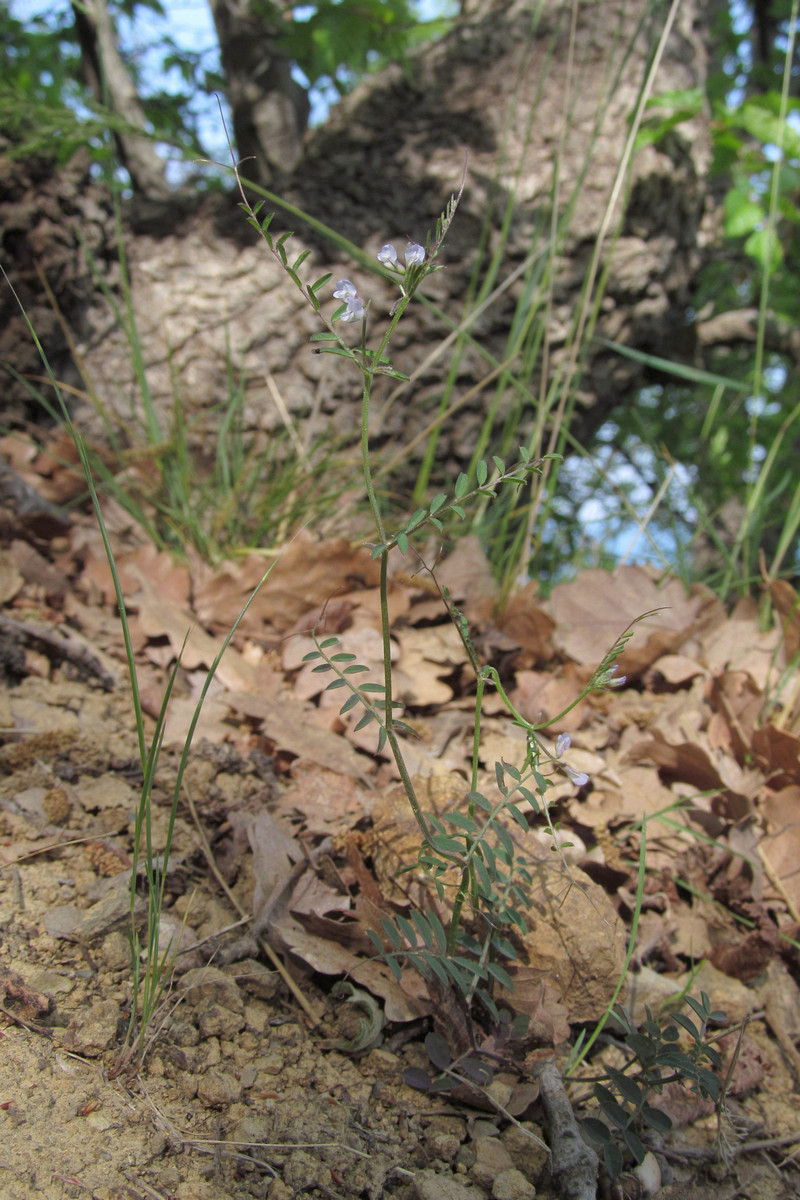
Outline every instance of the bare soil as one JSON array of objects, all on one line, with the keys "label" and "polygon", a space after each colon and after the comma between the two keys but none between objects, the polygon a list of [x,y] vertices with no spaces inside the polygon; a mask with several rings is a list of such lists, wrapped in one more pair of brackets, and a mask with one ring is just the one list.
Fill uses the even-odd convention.
[{"label": "bare soil", "polygon": [[[178,951],[168,988],[145,1038],[142,1060],[126,1060],[125,1047],[133,994],[128,936],[133,819],[142,778],[116,617],[96,586],[69,574],[71,551],[39,545],[34,571],[28,543],[16,542],[4,561],[5,581],[15,563],[20,577],[4,610],[16,632],[4,641],[7,680],[0,701],[0,1074],[0,1197],[5,1200],[91,1196],[101,1200],[233,1200],[240,1197],[397,1197],[403,1200],[557,1200],[568,1193],[553,1180],[549,1160],[527,1134],[552,1140],[532,1083],[532,1065],[548,1056],[563,1065],[577,1032],[601,1015],[569,1008],[590,993],[548,982],[527,1042],[510,1045],[486,1099],[475,1093],[459,1099],[412,1089],[403,1078],[409,1067],[435,1072],[422,1040],[433,1028],[456,1036],[453,1002],[407,987],[402,994],[378,974],[365,985],[377,998],[374,1037],[363,1047],[364,1010],[333,990],[343,970],[319,960],[320,946],[334,946],[330,896],[316,908],[292,894],[293,925],[275,910],[254,941],[240,915],[257,913],[267,850],[251,841],[253,828],[303,845],[312,858],[327,836],[327,860],[348,892],[379,901],[393,871],[381,871],[377,841],[357,859],[349,833],[381,829],[362,801],[387,794],[393,784],[386,765],[363,754],[333,718],[273,737],[228,681],[206,735],[196,741],[176,819],[162,932]],[[679,981],[709,929],[718,931],[694,989],[706,988],[739,1026],[725,1044],[727,1099],[722,1112],[679,1093],[663,1098],[676,1129],[658,1148],[663,1200],[780,1200],[800,1194],[798,1090],[796,943],[768,939],[767,928],[791,929],[790,871],[778,878],[736,875],[747,826],[719,803],[715,858],[695,836],[676,845],[654,840],[651,893],[640,923],[637,985]],[[605,859],[580,858],[610,914],[601,926],[630,920],[636,856],[591,813],[592,796],[611,814],[610,785],[598,770],[588,797],[566,791],[561,812],[586,844],[605,848]],[[174,652],[163,632],[134,628],[147,708],[156,711]],[[177,729],[163,757],[153,809],[153,845],[163,846],[180,742]],[[654,725],[667,693],[649,692],[642,682],[627,703],[615,696],[617,728]],[[582,716],[584,753],[614,761],[607,708]],[[458,712],[452,667],[439,667],[456,699],[428,712],[435,755],[447,757],[437,723]],[[721,897],[725,877],[727,916],[675,889],[676,878]],[[644,1196],[639,1180],[628,1175],[620,1185],[600,1179],[600,1196]],[[323,768],[282,747],[300,734],[318,745]],[[619,1053],[612,1037],[583,1069],[589,1077]],[[328,868],[316,860],[290,869],[291,879],[321,880]],[[672,716],[680,746],[706,725]],[[191,701],[198,671],[182,672],[176,700]],[[592,1085],[578,1080],[569,1093],[580,1116]],[[738,887],[739,911],[751,913],[750,934],[730,922]],[[46,632],[70,636],[71,654],[55,652]],[[242,641],[231,662],[238,671],[255,661]],[[667,696],[688,703],[692,674]],[[136,912],[140,926],[146,909],[146,888],[139,878]],[[345,774],[353,754],[373,780]],[[667,786],[650,758],[650,790]],[[280,676],[299,688],[297,669],[284,663]],[[397,637],[416,646],[411,619]],[[773,793],[753,800],[753,813],[763,813]],[[628,801],[645,776],[629,775]],[[281,972],[262,949],[271,940]],[[784,742],[783,775],[794,770]],[[718,792],[732,806],[733,783]]]}]

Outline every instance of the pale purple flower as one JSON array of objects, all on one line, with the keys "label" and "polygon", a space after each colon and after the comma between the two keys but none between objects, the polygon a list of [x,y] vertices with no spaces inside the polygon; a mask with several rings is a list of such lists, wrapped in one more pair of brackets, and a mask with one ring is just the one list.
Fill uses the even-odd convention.
[{"label": "pale purple flower", "polygon": [[[589,782],[589,777],[586,773],[577,771],[563,763],[559,763],[559,767],[577,787],[583,786]],[[560,760],[569,750],[571,746],[571,737],[569,733],[563,732],[558,736],[555,747],[555,757]]]},{"label": "pale purple flower", "polygon": [[421,265],[425,260],[425,250],[423,246],[417,243],[409,243],[404,255],[406,267],[409,267]]},{"label": "pale purple flower", "polygon": [[347,309],[341,316],[340,320],[344,323],[348,323],[357,320],[363,320],[365,313],[365,307],[361,299],[357,295],[347,297]]},{"label": "pale purple flower", "polygon": [[569,749],[571,745],[571,736],[567,733],[561,733],[558,737],[556,744],[555,751],[556,757],[560,759]]},{"label": "pale purple flower", "polygon": [[357,294],[357,290],[354,284],[349,279],[343,279],[337,282],[336,288],[333,292],[334,298],[348,300],[351,298],[355,298]]},{"label": "pale purple flower", "polygon": [[578,787],[583,786],[589,782],[589,776],[583,772],[578,772],[564,764],[562,768],[573,783]]},{"label": "pale purple flower", "polygon": [[355,320],[363,320],[365,313],[365,305],[357,293],[356,286],[349,280],[343,279],[338,282],[333,294],[334,298],[346,301],[346,310],[340,318],[343,323],[349,323]]},{"label": "pale purple flower", "polygon": [[387,242],[381,248],[377,255],[378,261],[388,267],[394,267],[397,263],[397,251],[393,244]]}]

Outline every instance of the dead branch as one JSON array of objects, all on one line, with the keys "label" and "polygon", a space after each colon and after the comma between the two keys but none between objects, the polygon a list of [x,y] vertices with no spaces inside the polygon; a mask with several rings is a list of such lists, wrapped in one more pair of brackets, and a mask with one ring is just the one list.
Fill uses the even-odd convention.
[{"label": "dead branch", "polygon": [[597,1155],[583,1141],[566,1092],[554,1060],[548,1060],[535,1067],[534,1074],[540,1085],[540,1094],[545,1113],[550,1145],[553,1179],[562,1200],[596,1200],[598,1160]]}]

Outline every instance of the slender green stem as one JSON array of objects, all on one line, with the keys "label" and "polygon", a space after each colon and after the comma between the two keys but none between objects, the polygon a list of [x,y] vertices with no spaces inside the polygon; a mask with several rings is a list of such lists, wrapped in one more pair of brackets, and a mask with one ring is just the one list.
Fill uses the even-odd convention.
[{"label": "slender green stem", "polygon": [[[394,729],[391,652],[391,636],[388,603],[388,549],[384,549],[380,557],[380,601],[382,644],[384,672],[384,731],[414,816],[426,841],[430,842],[431,831],[420,805]],[[380,543],[386,543],[386,533],[372,477],[369,448],[369,409],[372,385],[375,372],[374,367],[362,366],[364,385],[362,397],[361,434],[362,468],[367,495]],[[374,361],[378,362],[388,346],[392,333],[408,302],[408,298],[404,298],[384,335]]]}]

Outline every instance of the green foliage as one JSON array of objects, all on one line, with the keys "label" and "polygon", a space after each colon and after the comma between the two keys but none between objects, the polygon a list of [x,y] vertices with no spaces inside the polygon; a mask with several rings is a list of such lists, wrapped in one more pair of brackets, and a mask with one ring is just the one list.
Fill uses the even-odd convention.
[{"label": "green foliage", "polygon": [[477,460],[475,476],[476,484],[471,486],[468,474],[461,471],[455,482],[452,500],[444,493],[437,493],[428,507],[415,510],[402,529],[389,540],[374,547],[372,551],[373,558],[377,558],[397,544],[403,555],[407,554],[409,545],[408,538],[411,533],[429,527],[440,533],[445,529],[444,518],[450,515],[463,522],[466,518],[465,505],[479,497],[495,499],[499,485],[509,484],[520,487],[531,473],[541,471],[544,462],[557,456],[545,456],[540,460],[532,461],[528,452],[524,447],[519,447],[520,460],[507,470],[503,460],[494,455],[494,473],[490,478],[488,465],[485,460]]},{"label": "green foliage", "polygon": [[[639,144],[662,143],[666,148],[685,122],[711,112],[714,189],[722,191],[721,240],[701,273],[692,306],[702,320],[748,311],[751,327],[713,344],[705,351],[704,369],[678,361],[670,362],[620,346],[617,351],[648,364],[651,382],[634,405],[619,406],[601,435],[616,444],[616,462],[640,463],[640,481],[657,494],[668,482],[664,457],[682,465],[682,485],[673,486],[652,525],[670,557],[677,558],[699,529],[704,544],[696,555],[686,554],[682,565],[688,575],[699,573],[725,597],[732,591],[747,593],[756,581],[760,553],[770,574],[797,570],[800,497],[796,476],[799,406],[793,401],[800,379],[790,340],[800,318],[800,210],[797,199],[800,182],[800,102],[789,94],[790,62],[796,50],[788,23],[782,28],[786,38],[763,59],[763,45],[754,53],[753,33],[741,35],[728,12],[720,14],[716,35],[724,71],[710,78],[706,96],[695,89],[654,96],[638,136]],[[775,15],[777,33],[790,14],[788,8]],[[654,451],[663,444],[666,456]]]},{"label": "green foliage", "polygon": [[6,4],[0,4],[0,127],[12,145],[12,153],[22,157],[39,153],[51,154],[58,163],[65,163],[80,146],[87,145],[100,155],[104,153],[102,143],[107,124],[106,117],[87,107],[85,90],[79,82],[81,75],[80,55],[71,35],[71,22],[67,12],[57,12],[47,19],[36,17],[25,23],[12,16]]},{"label": "green foliage", "polygon": [[[108,132],[128,132],[128,126],[97,101],[83,81],[82,60],[69,4],[55,0],[44,15],[22,20],[12,16],[7,3],[0,3],[0,125],[20,156],[41,152],[65,163],[80,145],[88,148],[96,162],[113,163],[114,149],[108,142]],[[263,18],[265,36],[273,36],[276,47],[297,63],[312,88],[330,81],[341,94],[365,74],[389,61],[400,61],[417,43],[439,36],[448,26],[447,17],[418,21],[412,0],[328,0],[302,9],[299,17],[288,20],[286,7],[261,0],[251,6]],[[121,52],[138,93],[154,140],[175,148],[186,160],[210,155],[212,148],[202,144],[202,118],[211,96],[225,89],[225,81],[217,67],[218,52],[189,50],[170,32],[165,11],[158,0],[120,0],[111,7],[121,38]],[[164,25],[145,42],[134,25],[141,8],[164,20]]]},{"label": "green foliage", "polygon": [[722,1061],[717,1050],[706,1039],[709,1024],[725,1023],[724,1012],[712,1010],[708,995],[703,991],[699,1001],[689,995],[683,999],[698,1020],[676,1011],[666,1023],[658,1024],[648,1006],[645,1021],[637,1028],[628,1014],[621,1007],[613,1015],[624,1032],[624,1042],[630,1054],[629,1065],[623,1070],[608,1068],[608,1084],[594,1083],[593,1094],[605,1120],[589,1117],[583,1120],[583,1130],[602,1150],[607,1172],[616,1179],[624,1168],[623,1146],[638,1164],[643,1161],[647,1149],[640,1134],[644,1126],[663,1136],[672,1128],[671,1117],[649,1102],[653,1093],[660,1094],[667,1083],[678,1081],[703,1098],[719,1102]]},{"label": "green foliage", "polygon": [[[449,23],[445,17],[422,23],[417,17],[414,4],[409,0],[323,0],[305,7],[279,38],[279,45],[303,72],[312,87],[328,79],[341,95],[347,92],[360,77],[390,61],[401,61],[414,45],[444,33]],[[263,10],[275,12],[274,5],[262,4]]]}]

